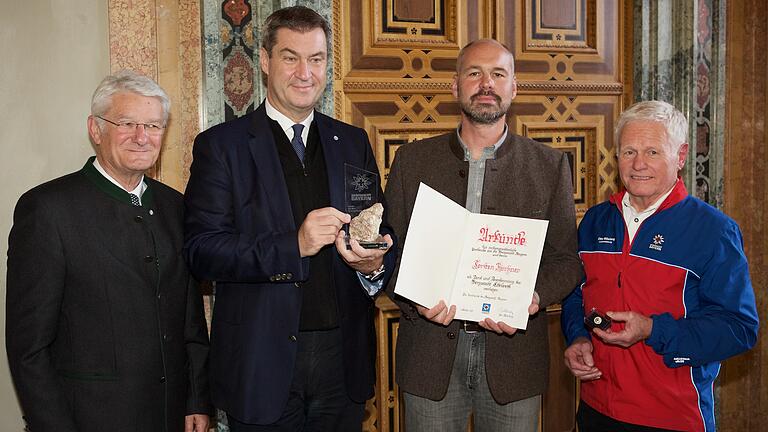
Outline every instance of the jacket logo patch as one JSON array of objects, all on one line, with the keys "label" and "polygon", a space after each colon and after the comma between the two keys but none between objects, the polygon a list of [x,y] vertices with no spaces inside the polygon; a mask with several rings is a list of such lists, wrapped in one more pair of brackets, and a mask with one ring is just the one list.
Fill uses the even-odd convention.
[{"label": "jacket logo patch", "polygon": [[615,242],[615,238],[613,237],[599,237],[598,236],[597,241],[599,244],[612,244]]},{"label": "jacket logo patch", "polygon": [[661,251],[662,249],[662,244],[664,243],[664,239],[662,235],[660,234],[656,234],[658,235],[655,235],[652,242],[649,246],[649,248],[654,250]]}]

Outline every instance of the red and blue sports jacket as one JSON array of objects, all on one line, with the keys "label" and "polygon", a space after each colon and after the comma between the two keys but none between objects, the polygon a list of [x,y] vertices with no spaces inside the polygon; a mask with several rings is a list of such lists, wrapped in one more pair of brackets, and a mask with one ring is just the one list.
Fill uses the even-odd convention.
[{"label": "red and blue sports jacket", "polygon": [[[587,212],[579,227],[579,248],[586,275],[585,281],[563,302],[562,325],[568,346],[578,337],[591,337],[583,322],[585,311],[634,311],[653,318],[652,333],[648,339],[626,348],[605,344],[598,338],[592,338],[594,363],[602,373],[601,379],[581,383],[581,399],[601,413],[619,421],[659,428],[690,431],[715,431],[713,383],[720,370],[720,361],[750,349],[757,341],[758,317],[740,230],[732,219],[700,200],[688,195],[683,182],[679,179],[677,185],[656,211],[642,223],[630,245],[622,213],[622,191]],[[612,329],[619,332],[623,323],[613,322]]]}]

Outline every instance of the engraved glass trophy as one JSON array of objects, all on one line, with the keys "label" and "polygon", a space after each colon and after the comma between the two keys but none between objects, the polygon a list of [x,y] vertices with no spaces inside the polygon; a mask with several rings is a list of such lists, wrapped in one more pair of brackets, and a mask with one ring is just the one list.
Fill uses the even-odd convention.
[{"label": "engraved glass trophy", "polygon": [[386,249],[388,244],[380,239],[379,228],[384,208],[378,202],[379,179],[377,174],[345,163],[345,210],[353,219],[351,223],[345,226],[347,247],[349,250],[349,239],[354,238],[363,248],[372,249]]}]

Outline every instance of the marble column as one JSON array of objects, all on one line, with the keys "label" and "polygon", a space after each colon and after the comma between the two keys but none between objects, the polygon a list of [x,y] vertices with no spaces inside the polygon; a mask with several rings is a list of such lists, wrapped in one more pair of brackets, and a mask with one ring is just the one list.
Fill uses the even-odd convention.
[{"label": "marble column", "polygon": [[721,0],[696,0],[688,1],[664,0],[635,0],[634,15],[635,20],[634,37],[634,96],[636,101],[656,99],[669,102],[685,113],[689,120],[689,135],[690,151],[686,166],[681,174],[690,193],[718,207],[722,207],[724,126],[725,116],[725,2]]}]

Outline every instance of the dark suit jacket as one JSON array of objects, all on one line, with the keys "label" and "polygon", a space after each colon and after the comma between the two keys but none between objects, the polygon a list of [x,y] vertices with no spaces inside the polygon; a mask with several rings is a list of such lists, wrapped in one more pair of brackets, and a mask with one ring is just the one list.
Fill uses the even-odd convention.
[{"label": "dark suit jacket", "polygon": [[[546,306],[560,301],[581,281],[583,272],[577,252],[576,227],[569,163],[565,154],[529,139],[509,133],[505,142],[497,151],[495,159],[486,161],[481,213],[550,220],[535,289],[541,297],[541,312],[530,318],[527,329],[510,336],[486,332],[486,372],[490,390],[496,401],[502,404],[543,393],[547,383],[549,359]],[[466,205],[468,166],[456,133],[451,133],[407,144],[399,148],[387,183],[386,197],[389,204],[389,219],[398,236],[400,245],[405,244],[405,237],[420,181],[424,183],[461,205]],[[396,274],[386,290],[402,309],[396,352],[396,377],[402,391],[435,400],[442,399],[446,393],[456,349],[459,323],[455,321],[446,327],[432,323],[419,315],[413,304],[393,294],[396,281]]]},{"label": "dark suit jacket", "polygon": [[208,340],[200,293],[181,256],[182,245],[183,201],[180,193],[147,177],[142,207],[132,206],[127,193],[104,178],[89,161],[81,171],[50,181],[27,192],[19,199],[9,240],[7,292],[6,339],[10,367],[21,406],[32,431],[168,431],[182,431],[185,414],[210,412],[206,368]]},{"label": "dark suit jacket", "polygon": [[[286,404],[295,361],[302,295],[301,282],[307,279],[310,271],[309,258],[300,258],[297,233],[285,179],[263,104],[251,114],[209,129],[196,137],[190,178],[186,191],[186,234],[185,253],[193,273],[202,278],[217,281],[211,340],[212,391],[214,404],[239,420],[248,423],[268,424],[278,419]],[[373,324],[374,303],[361,286],[356,273],[334,252],[332,276],[337,292],[339,320],[343,338],[344,367],[348,395],[360,403],[373,395],[375,340]],[[335,120],[316,112],[314,119],[319,130],[321,145],[327,167],[331,206],[344,211],[344,163],[375,172],[379,172],[366,134],[360,129]],[[388,253],[384,260],[391,273],[394,263],[394,253]]]}]

